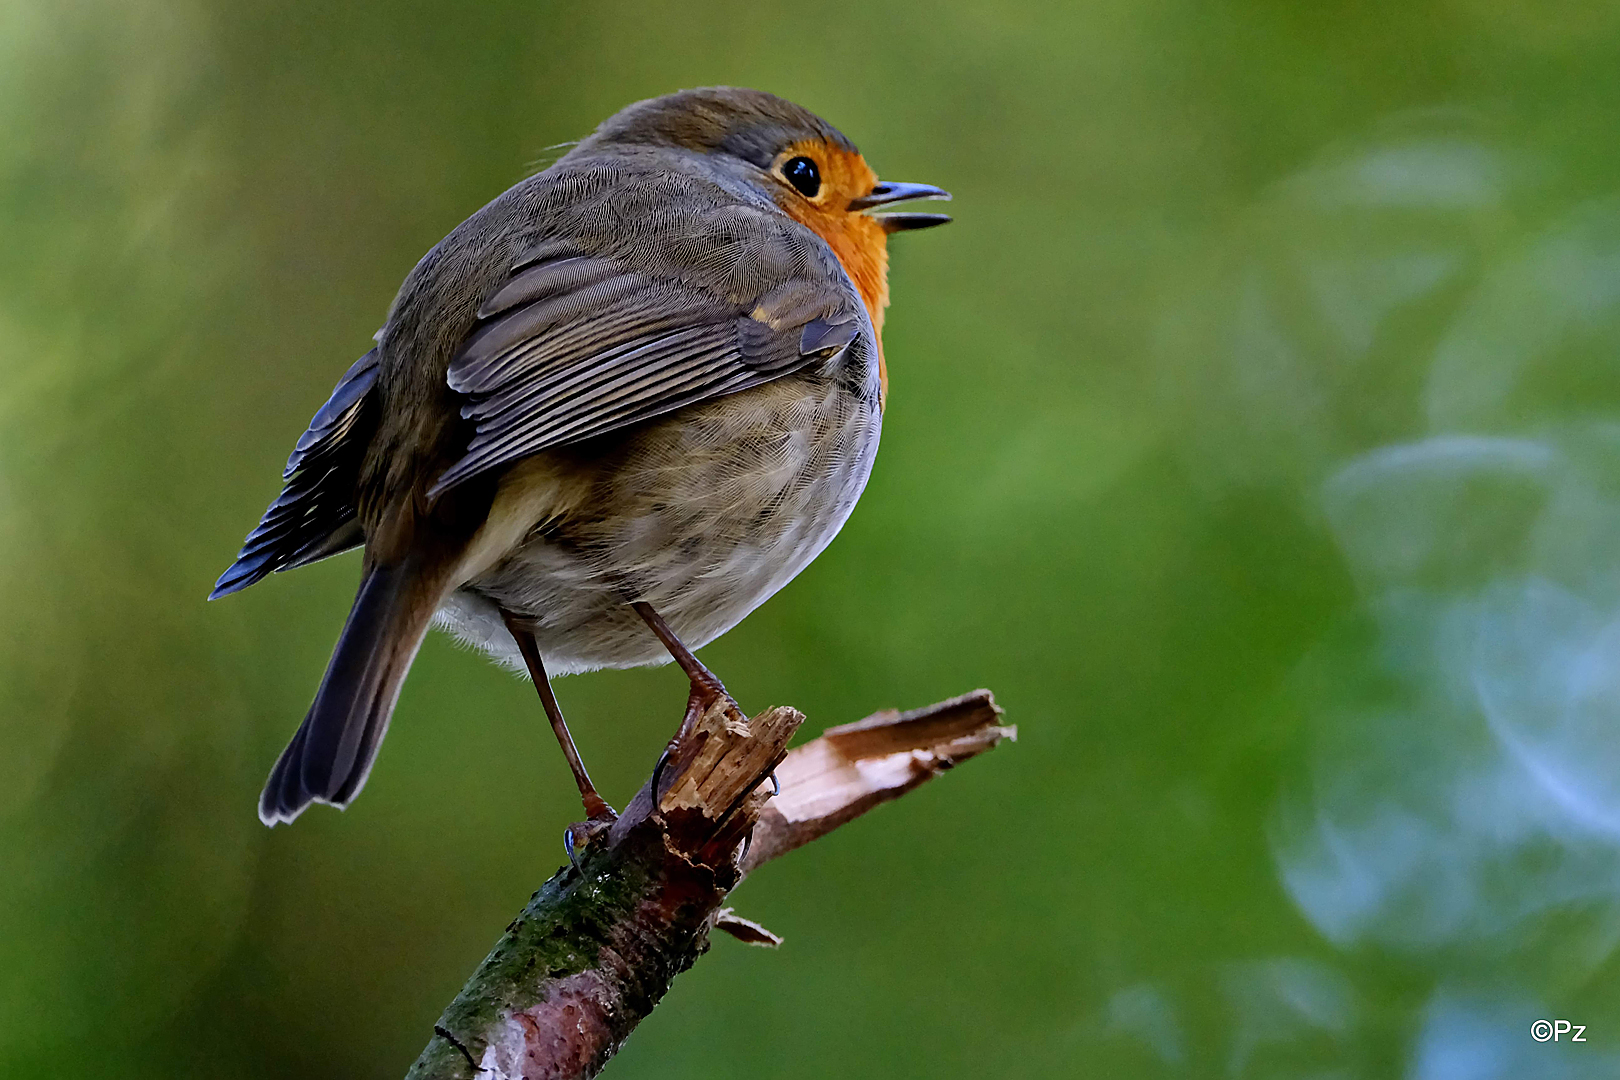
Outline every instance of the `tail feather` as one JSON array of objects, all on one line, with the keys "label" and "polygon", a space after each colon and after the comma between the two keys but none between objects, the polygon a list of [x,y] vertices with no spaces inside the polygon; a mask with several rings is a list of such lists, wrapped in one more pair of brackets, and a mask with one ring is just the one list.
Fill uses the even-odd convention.
[{"label": "tail feather", "polygon": [[359,793],[367,778],[386,730],[404,679],[426,633],[438,598],[409,563],[398,566],[369,566],[310,711],[271,771],[260,800],[259,816],[266,825],[292,820],[314,801],[344,807]]}]

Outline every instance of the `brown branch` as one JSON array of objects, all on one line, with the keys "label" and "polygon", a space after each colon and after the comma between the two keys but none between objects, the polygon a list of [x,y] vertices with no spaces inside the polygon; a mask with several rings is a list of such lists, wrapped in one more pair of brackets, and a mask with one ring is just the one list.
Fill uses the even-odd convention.
[{"label": "brown branch", "polygon": [[[774,934],[722,905],[744,875],[1017,733],[1003,725],[990,693],[983,690],[905,714],[889,711],[837,728],[790,752],[784,748],[804,718],[792,708],[773,708],[747,721],[717,706],[704,715],[679,756],[665,766],[657,809],[645,786],[618,821],[538,891],[442,1016],[407,1080],[480,1077],[486,1080],[593,1077],[661,998],[674,978],[706,950],[712,927],[757,944],[780,944]],[[781,789],[773,798],[773,770]]]}]

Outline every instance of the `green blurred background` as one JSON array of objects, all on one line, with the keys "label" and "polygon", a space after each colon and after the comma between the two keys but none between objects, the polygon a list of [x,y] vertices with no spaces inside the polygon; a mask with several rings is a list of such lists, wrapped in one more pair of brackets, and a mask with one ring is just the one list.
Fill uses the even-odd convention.
[{"label": "green blurred background", "polygon": [[[253,814],[258,786],[306,707],[353,594],[353,555],[208,605],[202,599],[270,498],[289,447],[375,328],[414,260],[462,218],[629,101],[696,84],[756,85],[808,105],[850,134],[884,176],[950,187],[956,224],[894,243],[890,410],[875,477],[843,536],[802,577],[704,655],[747,708],[791,702],[818,728],[988,685],[1020,728],[1020,740],[758,874],[734,902],[788,940],[775,954],[719,939],[609,1066],[612,1077],[1071,1076],[1461,1080],[1620,1077],[1620,4],[1571,0],[1383,0],[1354,4],[1106,0],[1085,4],[276,4],[175,0],[9,0],[0,9],[0,1074],[128,1077],[392,1077],[404,1073],[447,1000],[560,855],[577,803],[530,687],[435,634],[420,655],[364,798],[271,832]],[[679,674],[662,669],[562,679],[557,689],[603,791],[620,803],[644,779],[685,698]],[[1538,1016],[1588,1025],[1585,1045],[1534,1043]]]}]

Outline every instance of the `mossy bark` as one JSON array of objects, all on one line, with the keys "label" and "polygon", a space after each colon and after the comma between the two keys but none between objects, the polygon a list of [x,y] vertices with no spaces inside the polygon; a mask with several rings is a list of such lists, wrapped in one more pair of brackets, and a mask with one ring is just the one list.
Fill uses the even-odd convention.
[{"label": "mossy bark", "polygon": [[[616,848],[588,851],[577,866],[564,867],[536,892],[435,1026],[435,1036],[408,1074],[408,1080],[478,1077],[501,1067],[491,1059],[491,1034],[503,1030],[512,1017],[527,1017],[536,1025],[551,1014],[566,1025],[565,1037],[580,1036],[560,1056],[578,1070],[568,1075],[594,1076],[638,1023],[657,1005],[676,975],[690,967],[708,947],[707,923],[732,883],[711,868],[679,860],[673,867],[649,845],[664,846],[658,837],[638,834]],[[549,1075],[525,1070],[514,1075]]]}]

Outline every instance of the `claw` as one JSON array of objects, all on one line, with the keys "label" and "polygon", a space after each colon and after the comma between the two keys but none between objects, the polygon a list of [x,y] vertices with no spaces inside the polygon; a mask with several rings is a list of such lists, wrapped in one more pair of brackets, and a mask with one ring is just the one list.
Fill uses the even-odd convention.
[{"label": "claw", "polygon": [[565,832],[564,845],[571,863],[576,870],[580,870],[582,858],[592,846],[608,834],[617,817],[609,807],[605,815],[572,824]]},{"label": "claw", "polygon": [[673,747],[667,745],[660,755],[652,774],[650,790],[653,798],[655,808],[661,798],[661,786],[663,774],[669,763]]}]

